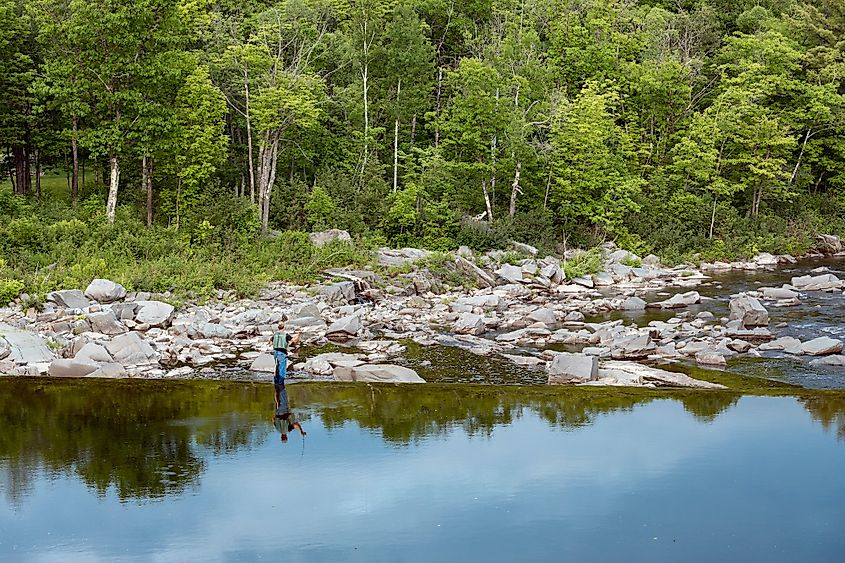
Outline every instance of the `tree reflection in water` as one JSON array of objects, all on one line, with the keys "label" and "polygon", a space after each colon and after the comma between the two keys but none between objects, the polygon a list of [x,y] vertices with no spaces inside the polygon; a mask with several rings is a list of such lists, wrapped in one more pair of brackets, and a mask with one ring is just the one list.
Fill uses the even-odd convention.
[{"label": "tree reflection in water", "polygon": [[[273,412],[272,387],[263,383],[190,381],[86,380],[7,379],[0,381],[0,483],[11,504],[19,504],[38,474],[75,476],[102,496],[112,487],[121,501],[153,499],[168,495],[178,495],[197,485],[210,458],[260,446],[274,430],[266,414]],[[531,411],[555,428],[574,429],[592,424],[600,414],[627,410],[660,399],[678,400],[691,415],[706,424],[735,405],[741,395],[733,392],[670,391],[532,386],[427,385],[419,386],[332,384],[289,385],[290,404],[301,420],[317,418],[329,431],[351,422],[381,435],[383,440],[399,445],[410,444],[425,437],[444,436],[458,427],[471,436],[489,436],[496,427],[508,425]],[[845,397],[842,393],[813,394],[800,399],[814,418],[826,426],[836,425],[840,436],[845,439]]]}]

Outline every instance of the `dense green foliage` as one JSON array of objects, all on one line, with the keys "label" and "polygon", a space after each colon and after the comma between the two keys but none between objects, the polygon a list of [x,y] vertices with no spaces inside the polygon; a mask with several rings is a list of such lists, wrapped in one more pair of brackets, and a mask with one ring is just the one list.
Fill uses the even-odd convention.
[{"label": "dense green foliage", "polygon": [[[253,271],[255,282],[290,273],[296,264],[256,268],[280,243],[261,240],[259,232],[344,228],[360,239],[446,250],[465,244],[477,249],[503,247],[513,238],[551,251],[610,240],[637,253],[656,252],[671,261],[748,256],[760,251],[800,253],[810,249],[816,232],[845,232],[845,10],[840,0],[683,0],[554,0],[449,2],[445,0],[257,0],[208,3],[185,0],[0,0],[0,121],[13,191],[32,200],[14,203],[0,191],[4,262],[0,279],[31,276],[55,262],[59,265],[44,285],[80,281],[95,273],[116,275],[136,287],[227,287],[233,271]],[[68,174],[62,189],[47,189],[41,174],[48,169]],[[204,281],[184,283],[181,271],[203,270]]]}]

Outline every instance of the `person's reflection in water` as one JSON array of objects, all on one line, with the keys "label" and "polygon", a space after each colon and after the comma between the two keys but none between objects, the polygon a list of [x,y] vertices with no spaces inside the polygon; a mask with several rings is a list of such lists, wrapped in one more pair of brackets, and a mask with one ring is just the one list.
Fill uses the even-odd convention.
[{"label": "person's reflection in water", "polygon": [[301,425],[296,420],[294,414],[290,411],[287,391],[284,384],[276,388],[277,398],[277,406],[273,418],[273,423],[275,427],[280,433],[281,442],[286,443],[288,440],[288,433],[294,430],[298,430],[303,438],[307,435]]}]

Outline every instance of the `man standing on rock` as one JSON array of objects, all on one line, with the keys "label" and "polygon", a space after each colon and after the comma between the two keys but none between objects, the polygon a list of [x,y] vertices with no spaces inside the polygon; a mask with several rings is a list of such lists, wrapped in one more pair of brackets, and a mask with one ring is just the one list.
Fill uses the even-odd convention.
[{"label": "man standing on rock", "polygon": [[301,333],[292,336],[288,333],[283,331],[284,325],[283,323],[279,325],[280,331],[276,332],[272,338],[273,354],[275,361],[275,367],[273,380],[275,392],[275,403],[278,408],[280,404],[280,392],[284,389],[287,366],[288,353],[292,347],[298,344]]}]

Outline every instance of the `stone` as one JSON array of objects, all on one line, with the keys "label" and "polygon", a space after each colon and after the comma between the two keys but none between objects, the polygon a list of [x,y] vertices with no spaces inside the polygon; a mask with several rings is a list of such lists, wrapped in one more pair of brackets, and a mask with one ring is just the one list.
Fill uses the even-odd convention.
[{"label": "stone", "polygon": [[817,236],[818,245],[817,246],[818,250],[823,254],[830,255],[839,253],[843,251],[843,246],[839,237],[835,235],[830,235],[822,234]]},{"label": "stone", "polygon": [[843,349],[843,341],[824,336],[803,343],[801,347],[803,353],[807,355],[816,355],[820,356],[840,353]]},{"label": "stone", "polygon": [[768,326],[769,322],[769,316],[768,312],[758,299],[745,294],[741,294],[730,300],[729,306],[730,310],[730,320],[740,320],[743,327],[747,328]]},{"label": "stone", "polygon": [[729,349],[739,353],[746,353],[752,348],[752,344],[744,340],[734,339],[729,342],[727,346]]},{"label": "stone", "polygon": [[89,314],[87,318],[91,325],[92,330],[99,333],[112,336],[128,332],[128,328],[120,323],[113,312],[110,310],[102,312]]},{"label": "stone", "polygon": [[547,308],[541,308],[533,311],[528,314],[528,318],[532,321],[537,322],[541,322],[549,326],[555,325],[557,322],[556,316],[554,310]]},{"label": "stone", "polygon": [[683,387],[713,389],[725,389],[726,387],[722,385],[695,379],[681,373],[672,372],[632,362],[622,361],[606,361],[599,370],[599,383],[606,380],[608,385],[638,386],[649,385],[660,387]]},{"label": "stone", "polygon": [[544,363],[542,359],[532,356],[513,355],[502,353],[501,355],[513,363],[520,366],[529,367],[535,367],[539,365]]},{"label": "stone", "polygon": [[664,301],[648,304],[647,307],[652,308],[672,309],[677,308],[683,308],[692,305],[697,304],[701,302],[701,297],[699,293],[694,291],[684,293],[676,294]]},{"label": "stone", "polygon": [[9,345],[4,338],[0,337],[0,360],[3,360],[11,354],[11,349]]},{"label": "stone", "polygon": [[134,320],[138,323],[147,325],[150,327],[165,327],[169,326],[173,318],[175,311],[173,306],[165,302],[150,300],[145,301],[137,301],[138,309]]},{"label": "stone", "polygon": [[614,285],[615,281],[612,275],[605,272],[601,272],[594,275],[592,279],[595,286],[608,287]]},{"label": "stone", "polygon": [[797,338],[786,336],[767,342],[760,344],[758,348],[761,351],[783,351],[790,354],[799,355],[803,353],[802,342]]},{"label": "stone", "polygon": [[88,286],[84,293],[85,296],[100,303],[110,303],[124,299],[127,293],[126,290],[122,285],[107,279],[94,279]]},{"label": "stone", "polygon": [[536,256],[538,253],[538,249],[530,245],[513,241],[512,240],[511,246],[514,250],[523,254],[531,256]]},{"label": "stone", "polygon": [[780,300],[783,299],[794,299],[799,297],[799,293],[793,290],[786,288],[761,288],[764,299]]},{"label": "stone", "polygon": [[355,286],[353,282],[349,281],[345,281],[326,286],[322,286],[319,291],[321,295],[324,295],[329,302],[336,303],[347,304],[355,299]]},{"label": "stone", "polygon": [[774,266],[778,266],[778,259],[773,255],[769,253],[760,253],[752,259],[758,265],[767,267]]},{"label": "stone", "polygon": [[475,280],[476,284],[480,287],[484,288],[496,286],[495,278],[469,260],[461,256],[457,256],[455,262],[457,269]]},{"label": "stone", "polygon": [[595,285],[591,276],[582,276],[580,277],[572,278],[572,283],[579,285],[586,288],[592,289]]},{"label": "stone", "polygon": [[91,305],[90,301],[85,297],[82,291],[78,290],[59,290],[47,294],[46,300],[66,309],[85,309]]},{"label": "stone", "polygon": [[813,277],[808,275],[791,278],[791,285],[800,290],[807,291],[821,291],[841,288],[843,283],[839,278],[832,274],[822,274]]},{"label": "stone", "polygon": [[341,318],[331,324],[326,331],[326,335],[338,336],[340,337],[347,336],[352,337],[357,335],[362,330],[362,323],[359,315],[353,314]]},{"label": "stone", "polygon": [[230,339],[233,335],[233,331],[223,325],[207,322],[194,323],[188,327],[187,333],[190,338],[197,339],[201,338],[208,339],[214,338],[223,339]]},{"label": "stone", "polygon": [[123,321],[134,320],[138,307],[137,303],[117,303],[111,305],[110,309],[115,315],[118,320]]},{"label": "stone", "polygon": [[136,332],[130,332],[115,337],[112,341],[106,343],[105,347],[114,360],[124,365],[140,365],[154,363],[158,362],[158,353]]},{"label": "stone", "polygon": [[24,330],[17,329],[8,325],[0,323],[0,340],[5,341],[5,347],[9,350],[6,359],[13,361],[17,364],[34,364],[49,363],[55,358],[55,354],[47,345],[47,341],[40,335],[36,333]]},{"label": "stone", "polygon": [[48,374],[52,377],[84,377],[92,374],[99,369],[99,365],[93,361],[85,359],[55,359],[50,365],[48,369]]},{"label": "stone", "polygon": [[484,295],[477,295],[469,297],[464,297],[457,300],[453,305],[457,304],[469,306],[471,308],[494,309],[498,308],[502,302],[501,298],[495,294],[488,294]]},{"label": "stone", "polygon": [[352,239],[348,231],[337,229],[331,229],[325,231],[309,233],[309,239],[312,245],[316,247],[321,248],[330,243],[337,242],[352,245]]},{"label": "stone", "polygon": [[634,359],[645,358],[656,351],[656,344],[653,342],[648,334],[639,334],[622,339],[618,341],[614,341],[612,347],[612,357],[615,359]]},{"label": "stone", "polygon": [[287,319],[290,320],[302,318],[306,317],[321,318],[321,312],[315,303],[309,301],[297,304],[290,308],[287,313]]},{"label": "stone", "polygon": [[508,283],[521,283],[523,280],[523,271],[521,267],[508,264],[504,264],[494,273]]},{"label": "stone", "polygon": [[307,372],[317,375],[330,375],[333,373],[334,369],[331,363],[330,363],[320,355],[309,359],[305,362],[302,369]]},{"label": "stone", "polygon": [[307,316],[290,319],[285,322],[285,329],[288,331],[293,331],[297,329],[308,331],[324,331],[327,327],[326,323],[320,318]]},{"label": "stone", "polygon": [[845,356],[841,355],[830,355],[819,358],[810,361],[810,366],[845,367]]},{"label": "stone", "polygon": [[620,304],[619,309],[625,311],[637,311],[644,310],[647,304],[645,300],[635,296],[631,296],[626,299]]},{"label": "stone", "polygon": [[426,383],[413,369],[393,364],[365,364],[357,367],[338,367],[334,369],[334,377],[337,381],[350,382],[400,383]]},{"label": "stone", "polygon": [[397,267],[414,263],[418,261],[429,257],[432,253],[426,250],[410,248],[406,248],[399,250],[384,248],[377,250],[377,261],[380,266],[391,267]]},{"label": "stone", "polygon": [[705,365],[725,366],[727,363],[725,356],[721,354],[716,350],[709,348],[695,354],[695,359],[697,363]]},{"label": "stone", "polygon": [[598,376],[598,357],[579,353],[568,353],[564,352],[556,355],[547,368],[549,384],[562,384],[579,383],[596,380]]},{"label": "stone", "polygon": [[571,311],[564,318],[565,322],[584,322],[585,318],[584,314],[579,311]]},{"label": "stone", "polygon": [[250,365],[250,371],[272,373],[275,371],[275,359],[273,355],[264,353],[255,358]]},{"label": "stone", "polygon": [[452,331],[458,334],[467,334],[478,335],[485,332],[486,328],[483,316],[468,312],[460,315],[452,328]]},{"label": "stone", "polygon": [[111,363],[113,359],[107,350],[102,346],[92,342],[87,343],[74,355],[74,359],[105,363]]},{"label": "stone", "polygon": [[560,264],[556,262],[552,262],[541,267],[539,273],[542,276],[554,284],[561,284],[566,278],[564,270],[561,268]]}]

